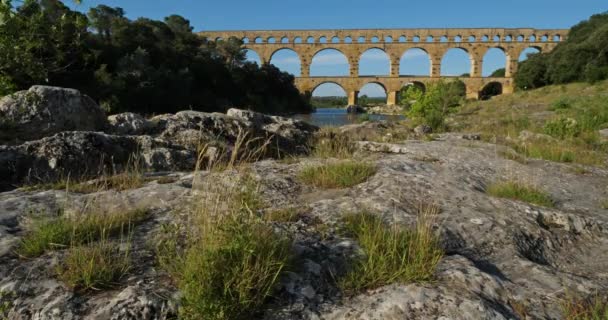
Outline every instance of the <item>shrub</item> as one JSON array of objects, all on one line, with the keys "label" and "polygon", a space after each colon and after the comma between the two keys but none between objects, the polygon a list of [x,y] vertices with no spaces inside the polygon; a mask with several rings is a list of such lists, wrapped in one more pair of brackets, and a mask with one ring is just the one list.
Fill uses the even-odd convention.
[{"label": "shrub", "polygon": [[489,194],[496,197],[512,199],[547,207],[554,207],[554,202],[549,195],[533,186],[514,181],[507,181],[493,184],[485,191]]},{"label": "shrub", "polygon": [[349,271],[339,282],[340,287],[346,291],[354,293],[364,290],[372,289],[392,283],[425,282],[432,279],[436,267],[443,255],[438,239],[434,234],[432,228],[434,217],[440,210],[434,205],[421,206],[415,230],[409,230],[396,226],[389,226],[383,222],[381,218],[369,213],[350,214],[344,217],[344,231],[358,242],[364,252],[364,256],[354,261]]},{"label": "shrub", "polygon": [[341,162],[317,166],[310,166],[305,168],[299,173],[298,178],[303,182],[317,187],[326,188],[346,188],[356,185],[365,181],[370,177],[376,173],[376,166],[365,162],[345,161],[345,162]]},{"label": "shrub", "polygon": [[575,119],[563,117],[559,117],[553,120],[546,123],[544,127],[544,132],[554,137],[563,139],[568,138],[577,137],[581,132],[581,128],[579,124]]},{"label": "shrub", "polygon": [[425,93],[417,100],[413,103],[410,109],[407,113],[407,116],[416,122],[423,122],[433,128],[434,131],[440,131],[445,130],[445,119],[447,115],[453,111],[454,107],[458,106],[460,102],[466,93],[466,89],[462,81],[458,80],[450,82],[440,81],[429,85]]}]

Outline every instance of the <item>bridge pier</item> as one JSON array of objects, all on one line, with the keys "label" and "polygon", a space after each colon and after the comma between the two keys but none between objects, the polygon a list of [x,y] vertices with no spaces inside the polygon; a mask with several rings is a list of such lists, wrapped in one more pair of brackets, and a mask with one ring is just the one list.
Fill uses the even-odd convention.
[{"label": "bridge pier", "polygon": [[349,91],[348,94],[348,104],[349,106],[353,105],[357,105],[358,103],[358,97],[359,91]]},{"label": "bridge pier", "polygon": [[398,104],[398,91],[390,91],[388,92],[387,93],[387,105],[389,106],[393,106]]}]

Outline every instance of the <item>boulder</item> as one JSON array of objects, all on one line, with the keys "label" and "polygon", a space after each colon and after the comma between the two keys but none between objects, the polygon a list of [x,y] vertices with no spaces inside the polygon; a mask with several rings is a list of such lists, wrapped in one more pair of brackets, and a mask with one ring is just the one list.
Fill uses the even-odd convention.
[{"label": "boulder", "polygon": [[157,139],[147,136],[118,136],[95,132],[84,132],[72,131],[59,133],[53,136],[34,141],[27,142],[18,146],[0,146],[0,190],[12,189],[15,185],[30,181],[45,181],[68,176],[74,178],[84,175],[97,175],[104,172],[111,172],[123,170],[126,165],[136,157],[144,168],[155,171],[178,170],[193,170],[196,159],[196,152],[167,142],[161,139]]},{"label": "boulder", "polygon": [[422,135],[432,133],[432,128],[429,126],[425,124],[424,124],[417,126],[414,130],[414,132],[418,135]]},{"label": "boulder", "polygon": [[108,131],[113,134],[126,135],[140,135],[145,133],[149,126],[148,122],[145,118],[138,114],[129,112],[113,115],[108,117],[109,129]]},{"label": "boulder", "polygon": [[608,129],[601,129],[603,130],[599,130],[600,139],[604,141],[608,141]]},{"label": "boulder", "polygon": [[11,136],[3,139],[18,141],[25,141],[34,140],[65,131],[98,131],[104,129],[108,123],[103,111],[91,98],[74,89],[44,86],[34,86],[26,91],[21,91],[0,100],[0,126],[4,130],[11,130]]}]

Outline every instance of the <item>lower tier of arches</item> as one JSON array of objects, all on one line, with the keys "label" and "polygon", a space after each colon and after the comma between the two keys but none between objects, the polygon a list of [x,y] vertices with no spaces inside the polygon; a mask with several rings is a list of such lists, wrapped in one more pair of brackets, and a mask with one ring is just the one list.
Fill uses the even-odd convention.
[{"label": "lower tier of arches", "polygon": [[358,101],[358,94],[362,87],[369,83],[375,83],[381,86],[386,92],[388,105],[396,105],[398,100],[398,93],[404,86],[413,84],[425,87],[430,84],[441,80],[446,81],[453,81],[457,79],[463,81],[466,87],[466,95],[467,99],[482,99],[487,98],[489,93],[493,95],[500,94],[508,94],[514,92],[513,78],[501,77],[485,77],[469,78],[447,77],[388,77],[346,77],[299,77],[295,79],[296,87],[304,94],[311,95],[314,90],[319,86],[326,83],[333,83],[341,87],[347,93],[349,105],[356,105]]}]

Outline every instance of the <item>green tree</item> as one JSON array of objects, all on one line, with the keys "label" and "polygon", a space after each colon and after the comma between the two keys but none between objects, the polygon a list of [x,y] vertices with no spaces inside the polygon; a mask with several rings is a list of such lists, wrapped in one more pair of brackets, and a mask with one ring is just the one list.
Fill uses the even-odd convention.
[{"label": "green tree", "polygon": [[412,104],[410,109],[407,113],[407,116],[417,123],[423,123],[430,126],[436,131],[441,131],[446,129],[445,124],[445,118],[450,113],[458,106],[466,94],[466,88],[464,83],[459,80],[450,82],[440,81],[430,84],[425,92]]},{"label": "green tree", "polygon": [[424,90],[420,87],[416,85],[412,84],[411,85],[407,85],[405,86],[400,90],[399,95],[400,105],[408,107],[413,103],[421,98],[424,94]]},{"label": "green tree", "polygon": [[500,68],[496,70],[489,76],[492,77],[505,77],[506,72],[505,68]]}]

